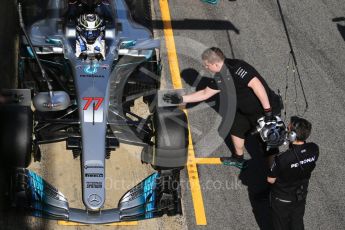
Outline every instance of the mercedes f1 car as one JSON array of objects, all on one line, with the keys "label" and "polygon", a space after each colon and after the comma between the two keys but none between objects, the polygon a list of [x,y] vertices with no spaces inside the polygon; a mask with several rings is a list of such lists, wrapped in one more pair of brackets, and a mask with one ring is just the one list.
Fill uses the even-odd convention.
[{"label": "mercedes f1 car", "polygon": [[[93,224],[145,219],[168,215],[181,214],[181,200],[179,185],[179,174],[187,162],[188,133],[186,115],[177,107],[161,108],[157,106],[157,92],[160,86],[160,42],[153,37],[151,23],[150,0],[75,0],[35,1],[27,0],[18,2],[19,23],[21,28],[19,52],[17,88],[2,90],[2,96],[7,101],[0,106],[1,118],[5,121],[1,130],[1,156],[15,173],[10,187],[14,204],[28,210],[30,214],[39,217]],[[41,160],[40,145],[62,141],[66,142],[66,148],[72,152],[75,158],[80,157],[83,201],[85,209],[69,208],[68,200],[64,195],[34,172],[27,169],[32,158],[37,161]],[[123,195],[116,208],[105,210],[105,174],[106,160],[121,143],[143,146],[142,162],[150,164],[157,171]],[[134,101],[142,98],[149,108],[150,116],[143,118],[133,112]]]}]

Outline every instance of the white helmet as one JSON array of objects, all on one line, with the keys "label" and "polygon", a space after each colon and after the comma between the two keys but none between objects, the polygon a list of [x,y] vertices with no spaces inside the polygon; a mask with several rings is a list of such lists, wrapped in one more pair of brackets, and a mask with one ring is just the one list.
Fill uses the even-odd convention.
[{"label": "white helmet", "polygon": [[103,20],[96,14],[82,14],[78,19],[78,23],[77,30],[80,36],[89,44],[93,44],[98,37],[99,37],[101,33],[104,29]]}]

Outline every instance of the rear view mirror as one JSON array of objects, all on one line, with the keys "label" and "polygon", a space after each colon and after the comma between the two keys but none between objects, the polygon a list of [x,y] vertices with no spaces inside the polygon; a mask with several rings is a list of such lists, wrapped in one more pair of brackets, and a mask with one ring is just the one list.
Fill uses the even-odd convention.
[{"label": "rear view mirror", "polygon": [[66,92],[62,91],[55,91],[51,92],[44,92],[38,93],[35,97],[34,95],[33,102],[34,106],[37,110],[42,112],[55,111],[59,111],[64,110],[68,108],[70,104],[70,98],[68,94]]}]

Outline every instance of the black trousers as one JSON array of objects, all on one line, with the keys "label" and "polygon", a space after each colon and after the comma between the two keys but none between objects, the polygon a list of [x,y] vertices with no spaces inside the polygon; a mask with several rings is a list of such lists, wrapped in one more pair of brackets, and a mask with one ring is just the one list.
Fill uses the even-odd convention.
[{"label": "black trousers", "polygon": [[304,224],[303,219],[305,211],[306,200],[305,199],[301,201],[285,202],[273,196],[271,196],[271,205],[272,219],[273,225],[275,230],[304,230]]}]

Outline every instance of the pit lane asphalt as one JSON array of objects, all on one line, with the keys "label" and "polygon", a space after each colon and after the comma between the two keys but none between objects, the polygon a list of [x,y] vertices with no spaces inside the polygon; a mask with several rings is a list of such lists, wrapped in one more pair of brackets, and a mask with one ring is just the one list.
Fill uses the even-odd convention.
[{"label": "pit lane asphalt", "polygon": [[[310,108],[304,116],[313,123],[313,130],[310,140],[319,144],[321,153],[319,161],[311,179],[305,217],[305,229],[343,229],[345,224],[344,212],[345,208],[344,153],[345,149],[344,139],[344,110],[345,41],[344,29],[345,21],[333,22],[334,18],[345,17],[345,6],[343,1],[339,0],[324,1],[320,0],[301,0],[281,1],[282,7],[296,56],[304,87]],[[172,25],[181,74],[189,80],[195,71],[203,71],[199,58],[202,47],[219,46],[224,50],[227,56],[243,59],[252,64],[262,75],[273,89],[280,89],[284,96],[286,84],[285,75],[290,52],[276,2],[267,0],[257,1],[230,1],[222,0],[215,6],[202,3],[198,0],[175,0],[169,2]],[[251,161],[249,168],[239,176],[239,170],[219,165],[198,165],[198,169],[207,221],[207,226],[197,226],[188,182],[188,176],[185,172],[183,179],[184,190],[183,195],[184,213],[189,229],[258,229],[258,222],[264,224],[267,216],[267,208],[265,198],[264,173],[262,167],[262,159],[257,156],[255,161]],[[188,110],[196,157],[212,157],[229,156],[228,148],[223,144],[219,145],[219,139],[216,131],[217,121],[217,114],[205,104],[201,104]],[[288,78],[289,84],[287,102],[287,117],[298,114],[294,104],[295,94],[294,81],[290,66]],[[297,86],[299,113],[303,112],[304,101],[297,79]],[[169,75],[168,64],[163,56],[166,74]],[[193,81],[187,81],[183,86],[189,89]],[[159,30],[164,26],[158,20],[156,26]],[[249,191],[251,196],[252,206],[249,200]],[[154,7],[159,13],[159,5]],[[252,210],[257,214],[257,222]]]}]

